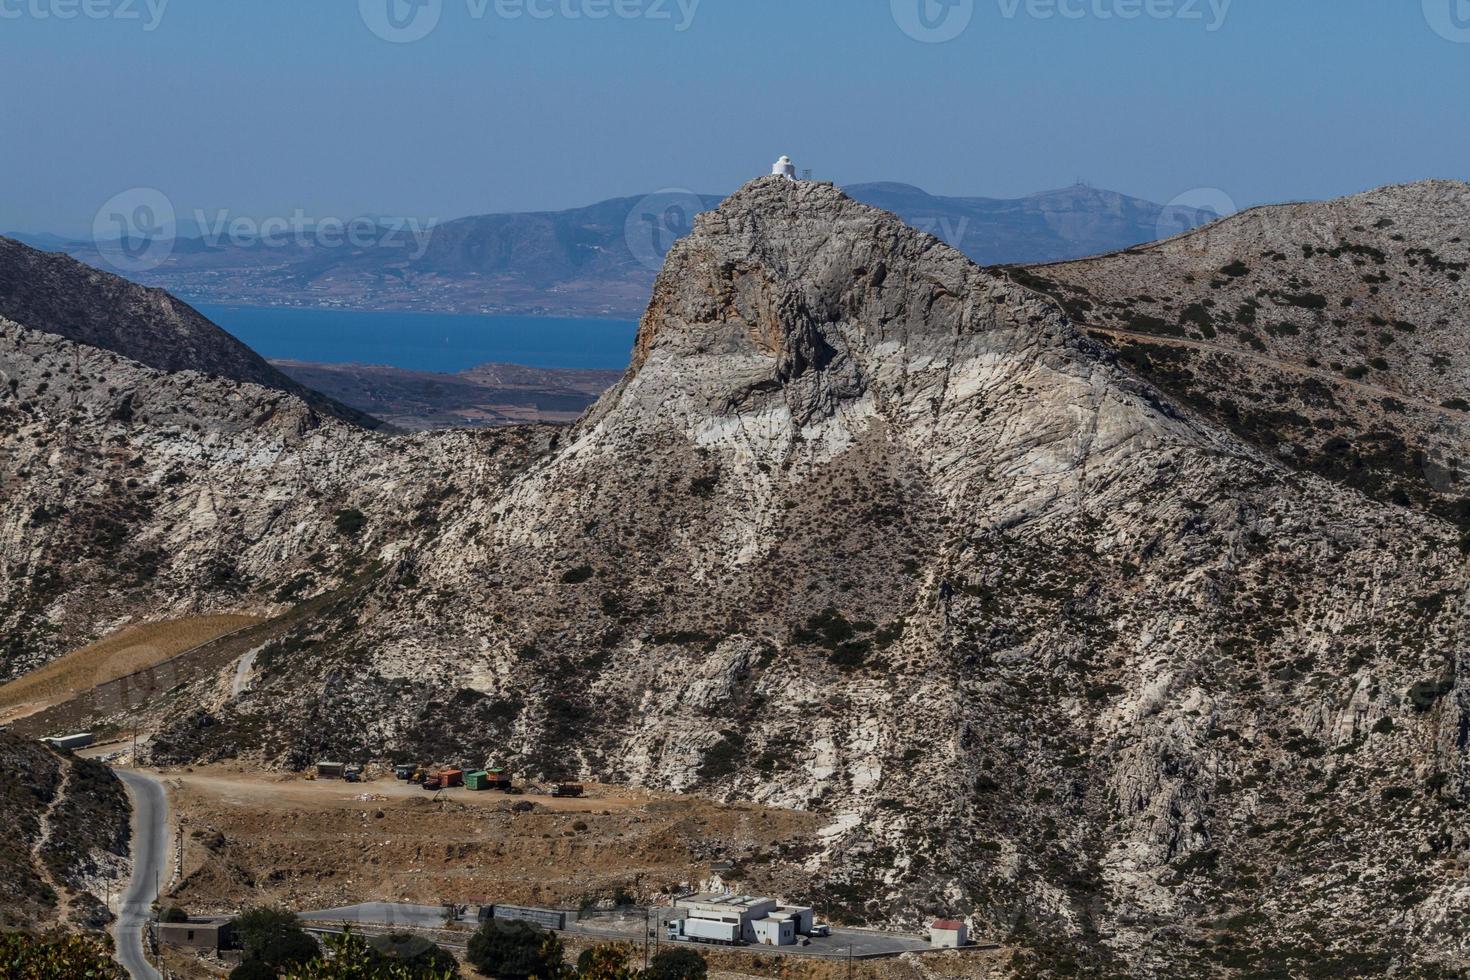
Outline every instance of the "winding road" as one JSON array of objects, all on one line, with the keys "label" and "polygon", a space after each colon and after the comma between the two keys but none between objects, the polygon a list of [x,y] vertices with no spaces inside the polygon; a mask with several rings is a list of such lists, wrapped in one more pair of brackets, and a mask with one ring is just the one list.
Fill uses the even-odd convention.
[{"label": "winding road", "polygon": [[151,906],[157,896],[158,883],[163,880],[168,852],[168,802],[162,783],[152,776],[132,770],[114,769],[115,773],[124,784],[133,803],[133,875],[122,899],[122,904],[114,931],[118,959],[133,980],[160,980],[159,974],[147,960],[144,944],[144,929],[151,916]]}]

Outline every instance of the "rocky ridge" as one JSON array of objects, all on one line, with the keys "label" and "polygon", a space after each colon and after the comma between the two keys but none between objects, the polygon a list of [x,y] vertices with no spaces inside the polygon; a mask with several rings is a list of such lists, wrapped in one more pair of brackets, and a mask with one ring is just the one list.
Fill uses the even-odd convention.
[{"label": "rocky ridge", "polygon": [[[1019,970],[1123,975],[1324,970],[1446,975],[1464,961],[1467,689],[1459,528],[1433,511],[1375,499],[1282,458],[1159,388],[1021,276],[980,269],[944,244],[821,184],[764,179],[743,187],[674,248],[656,285],[629,372],[572,430],[519,429],[388,438],[331,422],[303,432],[290,397],[263,413],[271,393],[99,362],[76,373],[84,417],[36,377],[77,354],[66,341],[6,326],[0,368],[21,378],[4,438],[25,453],[8,480],[41,501],[68,492],[79,461],[142,459],[140,484],[174,488],[120,525],[162,538],[157,571],[114,616],[146,608],[285,606],[354,581],[355,590],[256,650],[249,685],[207,676],[157,710],[156,761],[248,755],[297,766],[321,754],[495,756],[536,775],[597,777],[812,809],[830,817],[817,839],[782,851],[730,855],[735,877],[817,898],[844,919],[914,923],[939,911],[970,917],[978,932],[1030,948]],[[81,575],[32,605],[32,623],[58,628],[55,649],[86,634],[86,617],[57,615],[116,585]],[[0,570],[12,590],[27,576],[20,556],[76,549],[25,522],[10,504]],[[209,405],[196,428],[111,416],[129,388],[154,392],[148,403]],[[216,588],[199,570],[216,553],[237,554],[254,588]],[[81,482],[106,500],[128,488],[122,469]]]},{"label": "rocky ridge", "polygon": [[245,381],[295,395],[319,411],[372,429],[380,425],[374,418],[303,387],[267,363],[262,357],[181,301],[162,290],[149,288],[88,266],[68,256],[40,251],[8,238],[0,237],[0,317],[95,347],[108,350],[167,373],[187,369],[236,381]]},{"label": "rocky ridge", "polygon": [[117,893],[129,875],[130,806],[122,785],[105,766],[0,731],[0,798],[7,821],[7,832],[0,841],[0,928],[40,929],[64,925],[98,930],[113,919],[102,899],[107,892]]}]

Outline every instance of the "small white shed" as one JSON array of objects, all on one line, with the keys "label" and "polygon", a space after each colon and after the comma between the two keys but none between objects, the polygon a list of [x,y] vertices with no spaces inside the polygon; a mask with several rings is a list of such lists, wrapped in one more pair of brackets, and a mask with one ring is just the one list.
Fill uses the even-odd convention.
[{"label": "small white shed", "polygon": [[756,937],[756,942],[761,945],[782,946],[795,944],[795,923],[792,918],[782,915],[772,915],[756,920],[752,923]]},{"label": "small white shed", "polygon": [[968,945],[967,926],[963,921],[954,919],[936,919],[930,925],[930,936],[931,946],[938,948],[956,948]]}]

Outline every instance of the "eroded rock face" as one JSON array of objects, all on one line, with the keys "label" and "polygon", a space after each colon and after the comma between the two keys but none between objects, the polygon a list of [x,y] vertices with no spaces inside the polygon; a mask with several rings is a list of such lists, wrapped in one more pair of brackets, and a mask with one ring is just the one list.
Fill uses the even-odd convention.
[{"label": "eroded rock face", "polygon": [[[1401,508],[1284,464],[1134,377],[1054,303],[825,185],[760,179],[730,198],[669,255],[625,379],[573,429],[387,439],[332,424],[292,439],[238,432],[231,454],[204,454],[223,421],[176,436],[210,465],[180,468],[186,489],[239,472],[264,494],[293,466],[313,472],[316,495],[293,495],[276,521],[230,540],[196,525],[195,536],[285,555],[322,575],[280,605],[351,580],[354,590],[285,626],[260,650],[243,691],[226,674],[194,683],[183,707],[161,708],[154,758],[177,761],[246,753],[298,764],[319,754],[493,756],[537,775],[599,777],[818,809],[831,818],[819,837],[781,855],[736,855],[735,880],[820,900],[836,914],[911,923],[940,912],[970,916],[979,932],[1035,948],[1026,970],[1073,955],[1111,972],[1178,976],[1216,964],[1293,971],[1313,956],[1346,970],[1445,962],[1467,955],[1458,921],[1470,796],[1459,530],[1430,512]],[[367,516],[367,533],[343,539],[331,516],[349,503]],[[60,480],[61,464],[33,456],[21,486]],[[135,421],[107,438],[159,442],[155,425]],[[280,455],[252,471],[250,446],[281,443]],[[11,554],[36,536],[11,518]]]}]

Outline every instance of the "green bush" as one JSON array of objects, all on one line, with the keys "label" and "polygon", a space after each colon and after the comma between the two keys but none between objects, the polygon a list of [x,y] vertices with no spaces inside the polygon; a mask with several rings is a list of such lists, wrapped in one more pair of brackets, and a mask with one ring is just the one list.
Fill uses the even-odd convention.
[{"label": "green bush", "polygon": [[708,971],[706,962],[703,956],[692,949],[674,948],[662,950],[654,956],[645,975],[648,980],[706,980]]},{"label": "green bush", "polygon": [[496,980],[527,980],[533,976],[546,980],[558,976],[563,968],[563,947],[558,937],[530,923],[517,921],[492,920],[485,923],[471,938],[468,945],[467,960],[480,972]]},{"label": "green bush", "polygon": [[0,934],[0,975],[9,980],[122,980],[124,972],[111,958],[109,950],[96,940],[76,935],[62,936],[41,936],[18,932]]},{"label": "green bush", "polygon": [[334,524],[339,533],[349,536],[355,536],[363,530],[367,522],[366,516],[359,510],[355,508],[339,510],[335,515]]},{"label": "green bush", "polygon": [[424,937],[403,933],[373,937],[368,942],[374,963],[384,967],[399,966],[404,974],[413,977],[430,978],[457,971],[457,964],[452,954]]},{"label": "green bush", "polygon": [[275,970],[258,960],[244,960],[229,975],[229,980],[276,980],[277,974]]},{"label": "green bush", "polygon": [[182,909],[174,905],[163,910],[159,916],[159,921],[166,923],[183,923],[188,921],[188,914]]},{"label": "green bush", "polygon": [[236,920],[235,927],[243,947],[245,960],[257,960],[276,969],[310,961],[320,955],[320,948],[316,941],[301,928],[294,914],[288,911],[263,906],[249,909]]},{"label": "green bush", "polygon": [[[283,980],[452,980],[460,974],[453,957],[444,958],[433,954],[434,964],[421,963],[413,965],[382,954],[349,928],[342,934],[329,937],[326,941],[329,953],[288,969],[283,973]],[[416,948],[426,950],[431,947],[438,953],[444,953],[425,939],[421,946],[414,944]]]}]

